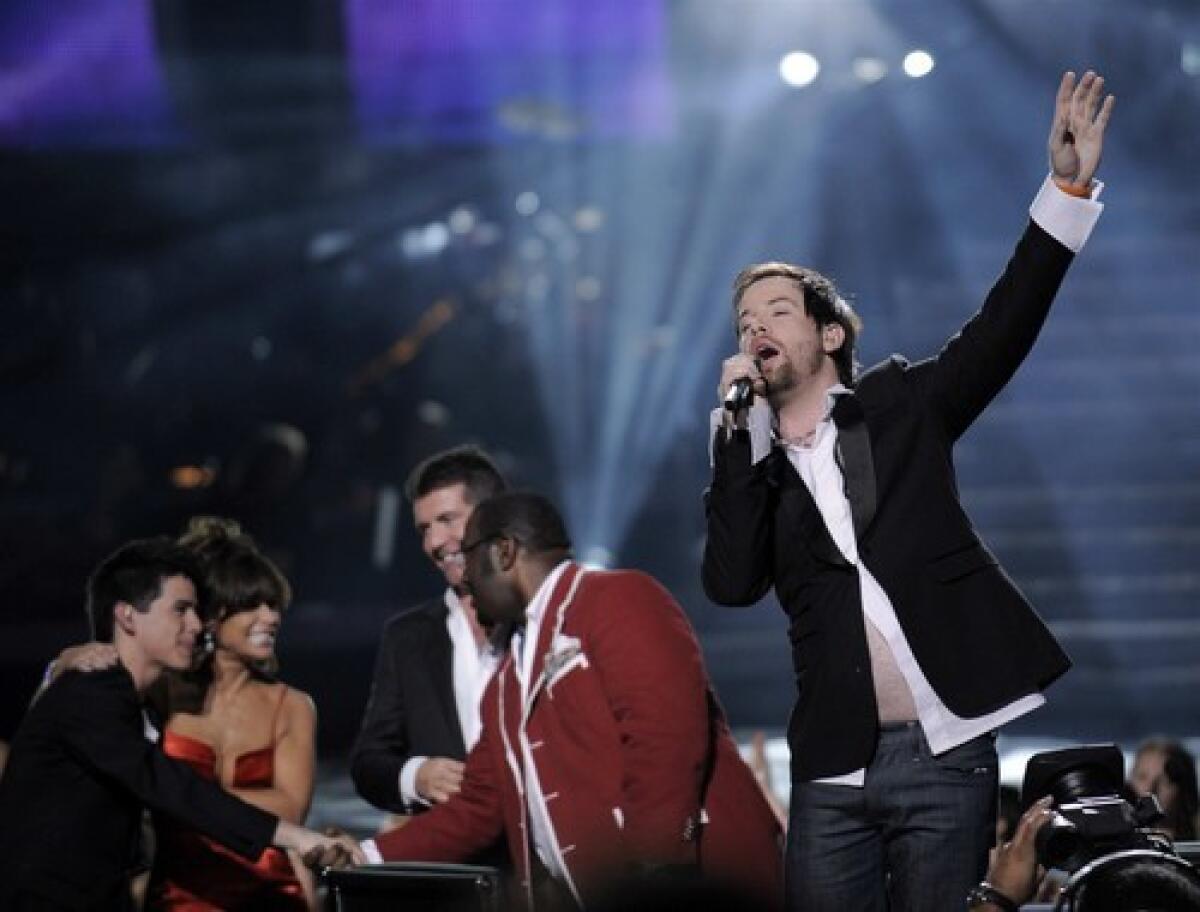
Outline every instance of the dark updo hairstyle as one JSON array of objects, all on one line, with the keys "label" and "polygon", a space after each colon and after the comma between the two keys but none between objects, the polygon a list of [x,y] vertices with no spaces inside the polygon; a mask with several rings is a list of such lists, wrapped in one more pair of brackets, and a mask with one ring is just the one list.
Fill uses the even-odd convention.
[{"label": "dark updo hairstyle", "polygon": [[[191,519],[177,543],[193,556],[202,577],[207,616],[217,625],[233,614],[255,609],[264,604],[284,613],[291,601],[291,587],[277,566],[259,550],[254,540],[233,520],[218,517],[200,516]],[[201,650],[191,671],[164,676],[166,686],[151,696],[151,702],[163,715],[164,720],[173,712],[197,712],[203,705],[205,695],[212,681],[212,653]],[[255,664],[250,670],[262,680],[275,680],[279,663],[273,659]]]},{"label": "dark updo hairstyle", "polygon": [[192,518],[178,542],[195,556],[203,573],[208,603],[213,617],[218,623],[230,615],[266,604],[283,613],[291,602],[291,589],[286,579],[275,564],[260,551],[252,538],[233,520],[208,516]]}]

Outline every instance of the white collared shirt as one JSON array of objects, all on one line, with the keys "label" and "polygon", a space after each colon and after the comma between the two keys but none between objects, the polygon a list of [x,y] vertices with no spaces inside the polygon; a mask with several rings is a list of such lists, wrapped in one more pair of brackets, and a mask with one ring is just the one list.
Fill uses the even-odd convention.
[{"label": "white collared shirt", "polygon": [[[543,792],[532,753],[532,747],[522,724],[518,737],[526,800],[529,814],[531,843],[539,858],[551,876],[562,881],[568,879],[561,862],[561,855],[546,804],[548,797]],[[515,673],[519,683],[522,707],[526,706],[535,682],[531,676],[541,629],[553,590],[570,563],[564,560],[553,569],[538,589],[525,611],[525,626],[514,634],[511,646]]]},{"label": "white collared shirt", "polygon": [[[443,599],[449,610],[446,623],[451,642],[453,687],[457,711],[466,749],[469,753],[477,742],[482,731],[480,704],[484,692],[499,663],[500,653],[486,641],[481,648],[476,642],[463,606],[454,590],[448,587]],[[429,802],[416,793],[415,780],[417,770],[429,757],[415,755],[405,762],[400,774],[400,795],[407,806],[428,806]],[[384,861],[373,839],[362,841],[361,846],[370,864],[380,864]]]},{"label": "white collared shirt", "polygon": [[[828,392],[826,417],[820,422],[810,446],[785,444],[786,454],[811,493],[828,530],[845,559],[858,568],[864,618],[881,633],[913,697],[919,720],[932,753],[937,755],[969,741],[1041,706],[1046,701],[1040,693],[1027,694],[991,714],[966,719],[953,714],[932,688],[916,660],[902,630],[889,597],[859,558],[850,505],[845,493],[843,475],[835,457],[837,429],[830,416],[836,395],[848,391],[838,383]],[[1064,193],[1047,177],[1030,208],[1030,216],[1043,230],[1077,254],[1089,236],[1103,208],[1095,199],[1104,186],[1098,181],[1093,184],[1092,199],[1079,199]],[[773,444],[773,416],[763,397],[756,397],[748,415],[752,464],[766,457]],[[865,780],[864,768],[850,773],[818,781],[835,784],[862,786]],[[725,418],[720,407],[711,414],[710,427],[714,436]]]},{"label": "white collared shirt", "polygon": [[[910,691],[931,752],[936,755],[962,744],[1042,705],[1045,698],[1039,693],[1029,694],[990,714],[968,719],[957,716],[948,709],[932,688],[916,660],[902,630],[890,599],[859,557],[850,504],[844,490],[843,476],[834,454],[838,429],[828,414],[819,424],[811,448],[785,443],[788,458],[812,494],[827,528],[843,556],[858,569],[862,609],[866,620],[879,631]],[[818,781],[836,784],[863,786],[866,770],[860,769],[851,773]],[[848,392],[842,387],[831,390],[828,400],[831,411],[836,392]]]},{"label": "white collared shirt", "polygon": [[[443,598],[448,610],[446,622],[452,650],[452,681],[456,708],[465,747],[468,754],[478,740],[481,731],[480,702],[484,691],[499,663],[500,654],[486,641],[481,647],[476,641],[466,611],[454,590],[448,587]],[[429,758],[425,756],[413,756],[406,761],[400,772],[399,787],[402,800],[409,806],[428,806],[429,802],[417,793],[415,783],[417,770]]]}]

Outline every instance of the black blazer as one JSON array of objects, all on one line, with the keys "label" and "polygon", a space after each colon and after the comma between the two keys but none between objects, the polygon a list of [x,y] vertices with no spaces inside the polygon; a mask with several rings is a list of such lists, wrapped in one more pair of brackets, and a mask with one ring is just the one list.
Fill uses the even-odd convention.
[{"label": "black blazer", "polygon": [[[1007,267],[979,311],[935,358],[913,364],[896,355],[866,372],[834,411],[840,453],[861,559],[887,593],[919,665],[937,694],[956,715],[979,716],[1046,686],[1066,671],[1070,662],[1038,616],[981,541],[960,505],[951,454],[953,445],[1015,372],[1034,342],[1073,255],[1031,221]],[[778,446],[767,459],[751,467],[748,435],[741,431],[715,439],[713,482],[706,493],[707,537],[702,573],[706,594],[721,605],[751,605],[773,586],[787,615],[799,696],[788,726],[793,778],[804,781],[847,773],[868,765],[876,742],[877,714],[856,569],[841,556],[808,489]]]},{"label": "black blazer", "polygon": [[143,807],[173,816],[253,860],[272,840],[278,819],[231,796],[215,784],[199,778],[187,766],[170,759],[145,738],[141,704],[129,674],[122,667],[107,671],[63,674],[35,701],[17,731],[0,787],[0,908],[62,908],[74,910],[126,909],[129,904],[129,874],[135,861]]},{"label": "black blazer", "polygon": [[438,598],[391,618],[386,624],[377,657],[370,696],[351,758],[351,774],[360,796],[380,809],[400,813],[408,810],[399,796],[399,773],[405,762],[413,756],[446,757],[464,761],[466,753],[454,696],[451,643],[446,625],[449,608]]}]

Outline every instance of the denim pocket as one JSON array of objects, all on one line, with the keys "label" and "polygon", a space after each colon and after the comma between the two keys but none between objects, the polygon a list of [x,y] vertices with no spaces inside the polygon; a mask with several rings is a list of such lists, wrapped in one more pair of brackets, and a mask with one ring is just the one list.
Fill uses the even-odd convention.
[{"label": "denim pocket", "polygon": [[932,758],[935,765],[949,775],[966,779],[977,779],[984,781],[989,778],[995,778],[998,774],[998,759],[993,736],[985,735],[974,739]]}]

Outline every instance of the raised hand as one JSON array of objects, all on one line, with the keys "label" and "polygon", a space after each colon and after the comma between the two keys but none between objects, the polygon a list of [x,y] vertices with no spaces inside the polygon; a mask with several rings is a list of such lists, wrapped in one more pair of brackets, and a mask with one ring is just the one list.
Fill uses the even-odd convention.
[{"label": "raised hand", "polygon": [[1104,134],[1116,97],[1103,95],[1104,79],[1089,69],[1076,84],[1074,72],[1069,71],[1065,73],[1059,86],[1048,146],[1052,174],[1059,184],[1083,190],[1087,189],[1100,162]]}]

